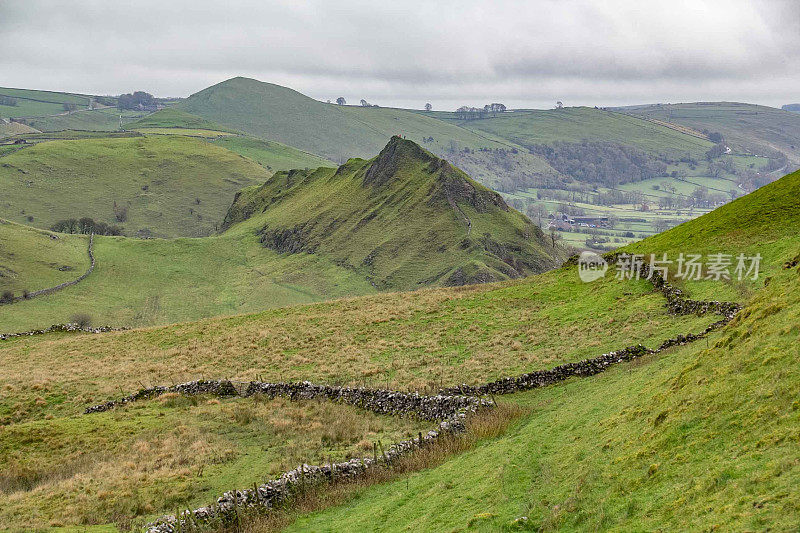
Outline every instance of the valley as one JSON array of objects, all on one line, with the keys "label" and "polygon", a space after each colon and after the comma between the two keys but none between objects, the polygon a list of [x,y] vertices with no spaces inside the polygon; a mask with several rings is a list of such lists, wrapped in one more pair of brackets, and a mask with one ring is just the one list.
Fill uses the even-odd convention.
[{"label": "valley", "polygon": [[[182,531],[206,513],[213,518],[198,531],[711,530],[792,530],[799,508],[797,340],[800,179],[793,145],[800,117],[776,109],[725,103],[464,113],[330,104],[273,84],[237,76],[182,99],[157,99],[147,109],[119,110],[119,98],[0,88],[0,195],[0,333],[28,332],[70,322],[76,327],[0,339],[0,531]],[[670,261],[668,291],[646,279],[625,279],[618,269],[619,254],[759,256],[754,277],[674,280],[683,265]],[[580,281],[577,252],[609,252],[606,275],[590,283]],[[81,282],[33,299],[25,295],[75,279],[90,268],[89,240],[95,266]],[[544,375],[560,377],[516,390],[512,384]],[[167,519],[195,508],[180,526]],[[681,311],[671,299],[700,301]]]}]

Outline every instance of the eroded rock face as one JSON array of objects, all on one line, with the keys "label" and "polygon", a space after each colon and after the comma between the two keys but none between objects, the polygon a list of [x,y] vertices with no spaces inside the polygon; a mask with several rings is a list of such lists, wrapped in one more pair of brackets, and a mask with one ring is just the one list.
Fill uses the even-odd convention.
[{"label": "eroded rock face", "polygon": [[270,229],[266,226],[259,231],[260,242],[264,246],[279,253],[291,253],[291,254],[304,252],[313,253],[316,247],[310,243],[309,233],[304,225],[299,225],[292,228],[286,228]]}]

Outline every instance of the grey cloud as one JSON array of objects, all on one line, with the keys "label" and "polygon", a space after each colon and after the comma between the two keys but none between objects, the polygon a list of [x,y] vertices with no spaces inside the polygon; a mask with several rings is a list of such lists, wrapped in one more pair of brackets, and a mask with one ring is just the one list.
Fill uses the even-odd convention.
[{"label": "grey cloud", "polygon": [[362,97],[387,105],[418,105],[431,99],[439,109],[499,99],[521,106],[549,105],[555,97],[574,104],[606,105],[661,100],[736,99],[777,105],[792,99],[800,82],[800,32],[796,31],[800,10],[796,2],[692,1],[651,2],[635,1],[602,1],[399,2],[325,1],[299,2],[156,2],[141,0],[135,4],[83,1],[66,4],[36,0],[0,2],[0,42],[17,44],[13,54],[0,55],[0,85],[104,93],[144,89],[162,95],[184,96],[231,76],[244,75],[288,86],[320,99],[342,95],[354,101]]}]

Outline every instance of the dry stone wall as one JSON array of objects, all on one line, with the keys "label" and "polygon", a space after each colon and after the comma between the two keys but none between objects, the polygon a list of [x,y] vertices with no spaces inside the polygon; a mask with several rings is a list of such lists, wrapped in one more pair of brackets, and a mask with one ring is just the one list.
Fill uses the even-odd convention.
[{"label": "dry stone wall", "polygon": [[78,324],[74,323],[67,323],[63,324],[56,324],[46,328],[15,333],[0,333],[0,340],[5,340],[22,337],[41,335],[56,332],[85,333],[103,333],[113,331],[122,331],[129,328],[117,328],[108,326],[90,327],[82,327]]},{"label": "dry stone wall", "polygon": [[295,383],[267,383],[261,382],[237,383],[227,380],[200,380],[167,387],[160,386],[143,389],[131,395],[86,409],[85,414],[101,412],[135,401],[153,398],[166,393],[179,393],[187,395],[208,394],[224,397],[264,395],[271,398],[282,397],[294,400],[319,398],[351,405],[377,413],[396,416],[411,416],[440,423],[437,428],[418,438],[395,443],[379,457],[355,459],[345,462],[316,466],[303,464],[275,479],[248,489],[225,492],[213,505],[183,512],[177,516],[165,516],[148,526],[147,533],[169,533],[212,520],[224,521],[236,516],[240,508],[270,509],[283,502],[304,485],[358,477],[365,474],[370,468],[389,465],[398,457],[431,443],[441,435],[464,432],[466,418],[481,409],[493,407],[495,401],[484,399],[486,395],[507,394],[549,385],[574,377],[587,377],[600,373],[614,365],[695,341],[729,322],[741,308],[737,303],[693,300],[684,297],[683,292],[670,284],[657,272],[651,272],[648,264],[642,264],[638,274],[653,283],[655,289],[665,295],[667,307],[672,314],[719,314],[722,318],[698,334],[691,333],[666,340],[657,348],[649,349],[642,345],[632,346],[578,362],[561,365],[549,370],[540,370],[513,377],[508,377],[480,385],[464,385],[442,389],[438,395],[430,396],[389,390],[318,385],[306,381]]},{"label": "dry stone wall", "polygon": [[60,284],[56,286],[38,290],[27,293],[25,295],[13,297],[9,302],[0,302],[0,305],[4,304],[8,305],[19,301],[31,299],[35,297],[51,294],[77,284],[82,281],[93,272],[95,265],[95,258],[93,254],[93,242],[94,234],[91,233],[88,248],[88,255],[90,259],[90,265],[87,271],[77,278],[73,280]]}]

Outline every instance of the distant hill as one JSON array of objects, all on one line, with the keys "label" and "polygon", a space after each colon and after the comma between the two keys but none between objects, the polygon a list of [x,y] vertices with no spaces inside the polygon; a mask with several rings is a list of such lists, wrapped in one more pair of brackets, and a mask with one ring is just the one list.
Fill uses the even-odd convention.
[{"label": "distant hill", "polygon": [[800,115],[771,107],[735,102],[697,102],[699,103],[657,104],[626,107],[617,109],[632,116],[669,122],[690,127],[697,130],[705,130],[722,134],[727,145],[737,151],[769,156],[779,152],[785,154],[795,167],[800,165]]},{"label": "distant hill", "polygon": [[799,112],[800,114],[800,104],[788,104],[782,106],[781,109],[786,111],[795,112]]},{"label": "distant hill", "polygon": [[554,248],[542,231],[525,217],[509,207],[498,194],[476,183],[461,171],[410,141],[394,136],[377,157],[369,160],[353,159],[337,169],[298,170],[278,173],[261,186],[248,189],[239,194],[225,219],[225,226],[244,226],[258,233],[264,246],[283,253],[309,253],[332,257],[336,263],[361,272],[378,288],[408,289],[426,285],[458,285],[520,277],[555,267],[563,257],[560,248]]},{"label": "distant hill", "polygon": [[386,108],[342,106],[320,102],[288,88],[247,78],[237,77],[217,84],[192,95],[176,107],[182,110],[265,139],[274,140],[318,154],[339,163],[351,157],[368,157],[380,150],[390,135],[403,134],[419,142],[425,137],[433,137],[430,148],[445,150],[452,140],[459,147],[503,147],[503,143],[485,138],[435,119],[404,110]]},{"label": "distant hill", "polygon": [[585,141],[601,141],[636,147],[651,154],[675,154],[684,153],[696,156],[702,155],[712,146],[710,142],[660,125],[642,121],[636,118],[601,109],[585,107],[575,107],[549,110],[517,110],[473,120],[463,120],[455,113],[437,113],[437,117],[471,130],[503,138],[520,145],[550,144],[556,141],[578,143]]}]

